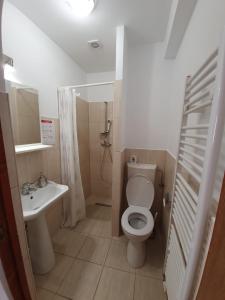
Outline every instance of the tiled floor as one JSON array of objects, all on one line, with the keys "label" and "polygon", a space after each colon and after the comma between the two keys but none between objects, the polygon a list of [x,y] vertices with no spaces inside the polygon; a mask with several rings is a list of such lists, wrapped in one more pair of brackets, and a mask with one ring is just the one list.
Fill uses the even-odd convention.
[{"label": "tiled floor", "polygon": [[125,237],[115,238],[111,238],[111,208],[97,205],[87,207],[87,218],[78,224],[74,230],[62,229],[55,235],[53,241],[56,254],[56,264],[53,270],[49,274],[42,276],[36,276],[36,282],[38,289],[38,300],[64,300],[68,299],[77,300],[89,300],[91,299],[100,300],[166,300],[163,290],[162,279],[162,272],[163,254],[159,237],[148,241],[148,256],[145,265],[141,268],[136,270],[130,267],[126,258],[127,241]]}]

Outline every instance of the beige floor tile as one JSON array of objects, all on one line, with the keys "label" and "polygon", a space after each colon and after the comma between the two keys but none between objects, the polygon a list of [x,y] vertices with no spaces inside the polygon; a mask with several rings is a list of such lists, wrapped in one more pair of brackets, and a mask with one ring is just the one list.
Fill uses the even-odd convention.
[{"label": "beige floor tile", "polygon": [[57,293],[58,294],[73,300],[86,300],[93,299],[94,294],[100,277],[102,267],[98,265],[91,263],[79,260],[75,260],[75,261],[71,269],[65,278]]},{"label": "beige floor tile", "polygon": [[166,300],[166,297],[163,288],[163,284],[161,280],[154,279],[149,277],[140,276],[136,275],[135,283],[135,287],[134,300]]},{"label": "beige floor tile", "polygon": [[99,204],[111,207],[112,205],[112,200],[111,193],[109,197],[98,197],[97,201],[96,202],[96,203],[100,203]]},{"label": "beige floor tile", "polygon": [[84,235],[68,229],[61,229],[54,235],[53,240],[54,250],[59,253],[74,257],[76,257],[79,251],[83,245],[85,240],[86,236]]},{"label": "beige floor tile", "polygon": [[78,258],[82,259],[99,264],[103,264],[105,261],[105,259],[109,249],[111,241],[110,239],[101,238],[99,237],[94,237],[91,236],[87,237],[83,246],[78,256]]},{"label": "beige floor tile", "polygon": [[135,272],[135,269],[130,266],[127,260],[127,242],[123,241],[112,240],[110,248],[106,261],[105,265],[109,267],[115,268],[118,269],[129,272]]},{"label": "beige floor tile", "polygon": [[53,300],[54,298],[54,294],[46,290],[39,288],[37,290],[37,300]]},{"label": "beige floor tile", "polygon": [[85,218],[85,219],[79,222],[74,229],[75,232],[83,233],[84,234],[88,234],[92,228],[94,224],[95,220],[87,218]]},{"label": "beige floor tile", "polygon": [[113,240],[125,242],[128,242],[128,240],[126,236],[124,235],[119,236],[117,237],[118,236],[113,237]]},{"label": "beige floor tile", "polygon": [[[87,217],[93,219],[98,220],[111,221],[111,212],[112,208],[110,207],[98,205],[91,205],[87,207]],[[96,196],[95,201],[98,201],[98,197],[97,198]]]},{"label": "beige floor tile", "polygon": [[54,267],[48,274],[42,275],[37,275],[35,276],[36,280],[36,283],[38,287],[44,288],[53,292],[57,291],[62,281],[66,274],[69,270],[70,269],[73,262],[73,259],[69,257],[58,254],[56,254],[56,263]]},{"label": "beige floor tile", "polygon": [[154,238],[156,239],[150,239],[147,243],[147,255],[146,260],[144,266],[136,270],[136,274],[141,275],[153,277],[157,279],[162,279],[163,259],[163,253],[161,243],[159,237]]},{"label": "beige floor tile", "polygon": [[42,289],[38,289],[37,294],[37,300],[67,300],[67,299],[58,295],[52,293],[46,290]]},{"label": "beige floor tile", "polygon": [[58,295],[55,295],[53,299],[54,300],[68,300],[68,298],[65,298]]},{"label": "beige floor tile", "polygon": [[121,271],[105,267],[102,274],[94,299],[97,300],[131,300],[133,299],[135,275],[131,273]]},{"label": "beige floor tile", "polygon": [[99,220],[93,220],[92,227],[89,232],[89,235],[98,236],[100,237],[111,238],[112,236],[111,230],[112,232],[111,225],[111,221]]}]

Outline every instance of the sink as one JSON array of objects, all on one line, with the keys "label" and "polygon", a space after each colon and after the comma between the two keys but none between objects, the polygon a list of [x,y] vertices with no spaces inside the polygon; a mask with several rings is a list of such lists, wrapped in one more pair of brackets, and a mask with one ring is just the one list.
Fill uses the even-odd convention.
[{"label": "sink", "polygon": [[55,183],[56,182],[49,181],[46,187],[40,188],[33,192],[28,195],[21,195],[22,206],[24,219],[27,223],[27,229],[28,239],[30,254],[33,270],[35,274],[46,274],[54,267],[55,263],[55,255],[53,249],[52,243],[47,224],[45,215],[46,209],[56,202],[58,200],[69,190],[68,186],[63,185]]},{"label": "sink", "polygon": [[47,186],[40,188],[33,192],[28,195],[21,195],[22,206],[23,210],[23,216],[25,221],[28,221],[33,219],[37,217],[45,210],[68,191],[68,186],[55,183],[56,182],[49,181],[48,182]]}]

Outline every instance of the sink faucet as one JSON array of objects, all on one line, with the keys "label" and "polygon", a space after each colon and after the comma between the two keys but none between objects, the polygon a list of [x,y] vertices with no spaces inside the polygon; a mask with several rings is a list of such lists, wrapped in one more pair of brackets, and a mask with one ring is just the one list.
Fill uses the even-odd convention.
[{"label": "sink faucet", "polygon": [[29,195],[31,191],[36,191],[37,189],[33,183],[31,183],[27,182],[23,184],[22,187],[21,191],[22,195]]},{"label": "sink faucet", "polygon": [[40,176],[37,181],[37,185],[39,188],[43,188],[44,187],[48,184],[48,180],[46,176],[41,173]]},{"label": "sink faucet", "polygon": [[29,195],[31,191],[35,191],[38,189],[36,188],[41,188],[45,187],[48,183],[48,180],[46,176],[45,176],[41,173],[38,179],[33,183],[27,182],[22,185],[21,191],[22,195]]}]

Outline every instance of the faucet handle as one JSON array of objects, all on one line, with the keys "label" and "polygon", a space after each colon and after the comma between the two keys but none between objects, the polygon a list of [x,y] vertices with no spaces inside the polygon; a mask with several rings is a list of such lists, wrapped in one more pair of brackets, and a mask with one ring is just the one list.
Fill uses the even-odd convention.
[{"label": "faucet handle", "polygon": [[28,182],[26,182],[22,184],[22,186],[21,191],[23,195],[28,195],[30,192],[30,183]]},{"label": "faucet handle", "polygon": [[46,176],[44,175],[42,174],[44,173],[40,173],[40,175],[38,179],[38,185],[40,188],[44,187],[48,184],[48,180]]},{"label": "faucet handle", "polygon": [[36,184],[34,183],[30,183],[29,186],[29,190],[32,191],[36,191],[37,189]]}]

